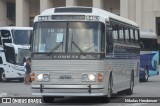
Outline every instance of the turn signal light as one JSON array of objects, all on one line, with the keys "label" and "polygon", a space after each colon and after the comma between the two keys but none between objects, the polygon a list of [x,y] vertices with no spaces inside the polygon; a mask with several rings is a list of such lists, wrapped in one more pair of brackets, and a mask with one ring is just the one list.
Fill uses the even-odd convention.
[{"label": "turn signal light", "polygon": [[98,73],[98,81],[101,82],[103,81],[103,73]]}]

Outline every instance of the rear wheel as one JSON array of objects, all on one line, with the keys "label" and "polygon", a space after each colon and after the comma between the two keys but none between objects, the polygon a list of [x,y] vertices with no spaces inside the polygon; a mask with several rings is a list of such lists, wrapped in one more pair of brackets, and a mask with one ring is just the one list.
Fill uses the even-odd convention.
[{"label": "rear wheel", "polygon": [[54,97],[44,96],[43,95],[43,99],[44,103],[53,103],[54,101]]}]

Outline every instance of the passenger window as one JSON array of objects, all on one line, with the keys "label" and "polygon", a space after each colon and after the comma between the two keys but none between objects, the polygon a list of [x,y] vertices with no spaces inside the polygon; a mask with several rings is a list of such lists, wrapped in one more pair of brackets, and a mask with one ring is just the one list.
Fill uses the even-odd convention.
[{"label": "passenger window", "polygon": [[112,31],[113,38],[114,40],[118,40],[119,39],[118,34],[118,25],[114,24],[112,27],[112,28],[113,33]]},{"label": "passenger window", "polygon": [[119,39],[122,41],[124,41],[124,34],[123,27],[119,27]]},{"label": "passenger window", "polygon": [[118,32],[117,31],[113,31],[113,36],[114,40],[118,40]]},{"label": "passenger window", "polygon": [[106,33],[107,31],[106,38],[107,45],[106,48],[106,52],[109,53],[113,53],[113,40],[112,31],[108,31],[107,29]]},{"label": "passenger window", "polygon": [[133,29],[130,29],[130,38],[131,42],[134,42],[134,34]]},{"label": "passenger window", "polygon": [[140,49],[144,50],[143,49],[145,48],[143,42],[140,42]]},{"label": "passenger window", "polygon": [[125,38],[128,43],[129,41],[129,31],[126,27],[125,32]]},{"label": "passenger window", "polygon": [[138,42],[138,32],[139,31],[135,30],[135,41]]}]

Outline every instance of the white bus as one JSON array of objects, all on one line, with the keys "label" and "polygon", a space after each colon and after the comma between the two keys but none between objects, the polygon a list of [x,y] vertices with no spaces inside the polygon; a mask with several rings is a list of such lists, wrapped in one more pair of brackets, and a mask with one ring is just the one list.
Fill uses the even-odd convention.
[{"label": "white bus", "polygon": [[5,81],[3,82],[13,79],[20,79],[18,80],[23,81],[25,72],[24,69],[23,63],[23,59],[30,56],[30,44],[29,44],[31,32],[32,32],[33,28],[29,27],[13,27],[8,26],[10,27],[1,27],[0,30],[0,81]]},{"label": "white bus", "polygon": [[139,82],[139,57],[140,53],[139,38],[139,28],[136,23],[132,21],[113,14],[101,9],[88,7],[61,7],[55,8],[48,9],[44,11],[39,15],[35,17],[34,22],[34,28],[31,51],[32,67],[32,95],[42,95],[45,102],[53,102],[55,97],[74,96],[85,96],[94,97],[96,96],[101,97],[101,101],[108,102],[112,94],[120,91],[124,91],[128,94],[132,94],[134,85]]},{"label": "white bus", "polygon": [[140,54],[140,74],[139,72],[140,81],[148,81],[148,78],[152,76],[159,75],[159,52],[158,48],[157,35],[155,33],[151,32],[149,32],[141,31],[140,34],[140,43],[141,47]]}]

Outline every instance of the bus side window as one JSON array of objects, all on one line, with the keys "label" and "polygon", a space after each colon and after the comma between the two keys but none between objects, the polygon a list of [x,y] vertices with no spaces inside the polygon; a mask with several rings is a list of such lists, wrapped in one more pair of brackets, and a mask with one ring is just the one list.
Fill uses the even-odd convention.
[{"label": "bus side window", "polygon": [[125,38],[126,42],[129,42],[129,32],[128,28],[125,28]]},{"label": "bus side window", "polygon": [[143,42],[140,42],[140,49],[143,49],[141,50],[145,49]]},{"label": "bus side window", "polygon": [[10,32],[11,31],[5,30],[1,30],[1,36],[6,38],[7,39],[3,39],[3,43],[12,43]]},{"label": "bus side window", "polygon": [[113,51],[113,40],[112,31],[105,31],[107,32],[106,37],[107,46],[106,51],[108,53],[112,53]]},{"label": "bus side window", "polygon": [[134,38],[134,34],[133,29],[130,29],[130,41],[133,43],[135,39]]},{"label": "bus side window", "polygon": [[113,41],[112,32],[110,31],[108,31],[107,36],[107,49],[106,47],[107,53],[112,53],[113,51]]},{"label": "bus side window", "polygon": [[112,34],[114,41],[118,41],[119,40],[118,29],[118,25],[117,24],[113,24],[112,29]]},{"label": "bus side window", "polygon": [[138,43],[138,32],[139,31],[135,30],[135,42]]},{"label": "bus side window", "polygon": [[124,30],[123,26],[120,26],[119,29],[119,37],[120,41],[124,42],[124,32],[123,28]]}]

